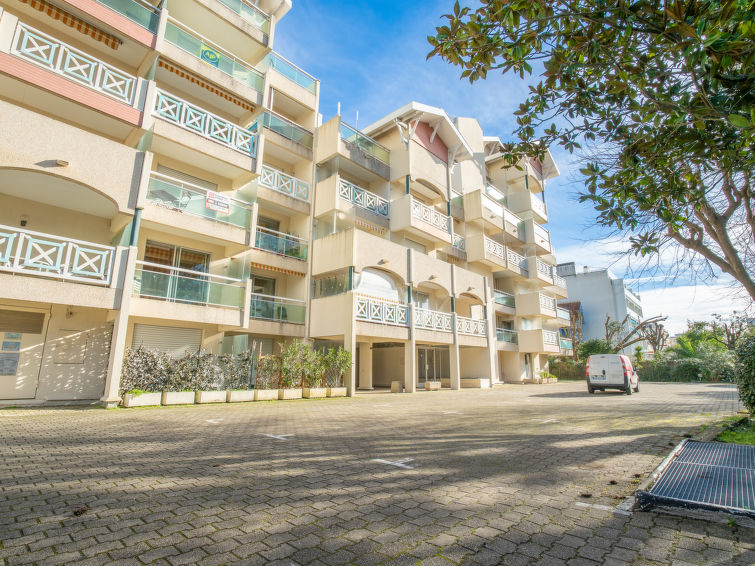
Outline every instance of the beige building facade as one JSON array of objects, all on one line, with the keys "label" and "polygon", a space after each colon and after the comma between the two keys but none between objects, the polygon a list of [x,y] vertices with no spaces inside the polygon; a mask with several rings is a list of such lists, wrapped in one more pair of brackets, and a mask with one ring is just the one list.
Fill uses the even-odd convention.
[{"label": "beige building facade", "polygon": [[555,300],[565,297],[565,283],[556,275],[543,195],[546,180],[559,173],[552,159],[524,162],[522,169],[502,168],[499,139],[485,136],[474,118],[450,118],[443,110],[412,102],[360,132],[336,116],[323,124],[319,116],[319,81],[274,52],[275,25],[291,7],[288,0],[184,0],[170,3],[136,0],[0,1],[0,357],[0,402],[13,404],[99,400],[110,407],[118,402],[119,378],[126,349],[142,345],[178,356],[196,349],[244,355],[253,343],[269,354],[294,339],[310,339],[317,345],[339,344],[352,352],[356,363],[346,381],[349,394],[399,381],[409,393],[435,380],[450,388],[490,386],[493,382],[537,379],[550,357],[569,347],[557,330],[568,322]]}]

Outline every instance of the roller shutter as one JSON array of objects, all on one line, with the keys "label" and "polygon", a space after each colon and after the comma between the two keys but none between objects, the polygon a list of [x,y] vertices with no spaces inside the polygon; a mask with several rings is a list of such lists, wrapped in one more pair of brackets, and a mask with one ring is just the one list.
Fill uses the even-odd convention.
[{"label": "roller shutter", "polygon": [[132,342],[132,347],[142,346],[148,349],[162,351],[174,358],[183,358],[187,350],[196,351],[201,347],[202,329],[171,327],[139,324],[135,323]]}]

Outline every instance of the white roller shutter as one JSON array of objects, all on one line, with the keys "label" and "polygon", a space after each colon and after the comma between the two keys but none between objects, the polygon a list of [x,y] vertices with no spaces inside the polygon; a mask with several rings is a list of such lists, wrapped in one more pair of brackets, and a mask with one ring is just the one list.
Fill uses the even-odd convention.
[{"label": "white roller shutter", "polygon": [[185,356],[187,350],[196,351],[201,347],[202,329],[157,326],[153,325],[135,324],[132,342],[132,347],[142,346],[147,349],[162,351],[174,358],[181,358]]},{"label": "white roller shutter", "polygon": [[218,185],[202,179],[183,172],[172,169],[162,165],[158,165],[157,172],[181,181],[196,185],[211,191],[218,191]]}]

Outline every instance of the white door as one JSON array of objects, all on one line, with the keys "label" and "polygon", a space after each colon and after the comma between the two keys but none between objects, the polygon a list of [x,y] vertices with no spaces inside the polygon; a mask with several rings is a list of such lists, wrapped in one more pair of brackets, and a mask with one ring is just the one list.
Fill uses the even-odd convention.
[{"label": "white door", "polygon": [[36,395],[44,347],[47,324],[47,313],[22,310],[12,310],[0,309],[0,399],[33,399]]}]

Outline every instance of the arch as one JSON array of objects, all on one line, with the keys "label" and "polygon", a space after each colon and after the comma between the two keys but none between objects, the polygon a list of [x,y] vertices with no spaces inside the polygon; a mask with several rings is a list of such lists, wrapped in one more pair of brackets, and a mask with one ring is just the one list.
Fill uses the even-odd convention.
[{"label": "arch", "polygon": [[[60,174],[31,168],[17,167],[0,167],[0,192],[22,199],[37,201],[52,206],[74,210],[96,216],[111,218],[115,216],[119,210],[118,203],[113,197],[94,187]],[[99,198],[92,198],[93,193]]]},{"label": "arch", "polygon": [[425,178],[418,178],[415,180],[425,188],[439,197],[445,202],[449,201],[448,200],[448,196],[446,192],[431,181]]},{"label": "arch", "polygon": [[433,290],[439,290],[444,292],[447,297],[451,297],[452,295],[451,290],[437,280],[422,280],[414,283],[414,287],[418,289],[423,286],[429,287]]},{"label": "arch", "polygon": [[466,292],[461,292],[457,294],[459,298],[463,298],[470,299],[477,302],[481,305],[485,305],[487,303],[479,294],[468,291],[464,291]]},{"label": "arch", "polygon": [[354,291],[377,297],[398,301],[403,301],[404,293],[403,279],[399,275],[392,271],[375,267],[366,267],[354,274],[354,283],[353,287]]}]

